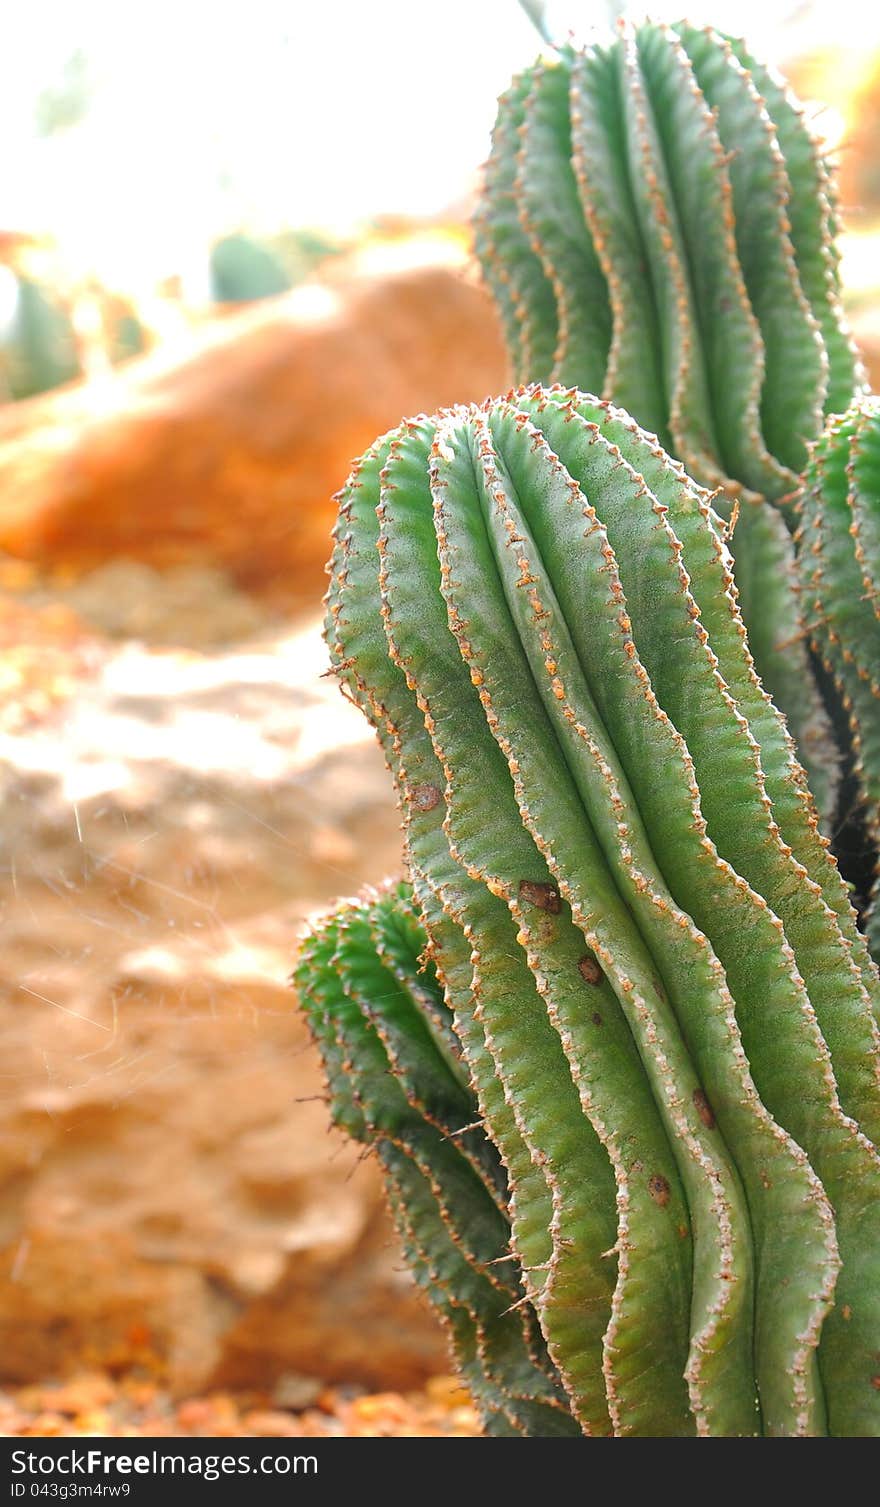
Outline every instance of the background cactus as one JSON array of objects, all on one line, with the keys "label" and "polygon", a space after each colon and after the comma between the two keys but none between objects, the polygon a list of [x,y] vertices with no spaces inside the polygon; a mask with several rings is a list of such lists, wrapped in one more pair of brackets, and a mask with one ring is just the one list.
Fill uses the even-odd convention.
[{"label": "background cactus", "polygon": [[[804,613],[814,647],[836,683],[850,720],[858,774],[865,796],[868,829],[876,847],[880,844],[880,400],[873,398],[858,402],[842,415],[833,419],[812,454],[800,498],[801,519],[799,565]],[[867,934],[875,957],[880,957],[880,881],[874,873],[873,902],[867,916]]]},{"label": "background cactus", "polygon": [[375,725],[398,786],[411,876],[481,1115],[509,1175],[511,1238],[551,1358],[585,1434],[878,1434],[877,1351],[880,1346],[877,981],[782,720],[757,681],[738,612],[723,528],[705,492],[622,412],[579,393],[531,387],[493,404],[408,423],[369,450],[341,493],[326,624],[332,659],[345,687]]},{"label": "background cactus", "polygon": [[340,909],[317,926],[302,949],[295,978],[325,1068],[333,1122],[378,1153],[392,1214],[409,1264],[447,1329],[456,1363],[480,1411],[486,1432],[495,1435],[562,1435],[579,1433],[524,1293],[517,1264],[510,1252],[506,1178],[495,1148],[484,1133],[436,972],[421,955],[428,948],[406,884]]},{"label": "background cactus", "polygon": [[609,45],[560,50],[522,75],[501,99],[475,227],[477,250],[501,315],[516,379],[574,383],[624,406],[706,485],[724,489],[717,508],[725,514],[735,493],[750,501],[738,521],[734,550],[752,646],[763,682],[787,716],[823,814],[833,812],[836,781],[834,742],[796,625],[791,545],[783,525],[759,499],[782,501],[791,493],[825,414],[846,406],[864,381],[840,312],[831,178],[797,106],[777,79],[739,43],[708,29],[647,23],[622,30]]},{"label": "background cactus", "polygon": [[290,280],[281,261],[269,247],[242,233],[234,233],[217,240],[211,250],[210,261],[210,281],[213,301],[220,304],[233,304],[255,301],[281,294],[291,288]]},{"label": "background cactus", "polygon": [[50,288],[24,276],[15,276],[10,272],[10,280],[14,289],[14,302],[5,326],[0,331],[0,397],[21,400],[52,389],[77,378],[81,373],[72,321],[60,299]]}]

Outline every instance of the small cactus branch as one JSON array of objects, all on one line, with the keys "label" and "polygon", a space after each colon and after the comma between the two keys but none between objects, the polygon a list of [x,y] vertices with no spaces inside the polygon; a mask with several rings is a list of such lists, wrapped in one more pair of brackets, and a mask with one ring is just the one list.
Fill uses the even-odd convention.
[{"label": "small cactus branch", "polygon": [[[315,928],[301,949],[294,980],[325,1065],[334,1120],[379,1155],[393,1216],[414,1274],[446,1325],[458,1365],[491,1434],[562,1434],[578,1432],[524,1297],[516,1262],[510,1262],[505,1180],[495,1149],[482,1132],[463,1128],[473,1122],[476,1108],[449,1039],[445,1004],[432,969],[418,961],[427,941],[415,921],[406,885],[339,909]],[[394,968],[387,967],[390,933]]]}]

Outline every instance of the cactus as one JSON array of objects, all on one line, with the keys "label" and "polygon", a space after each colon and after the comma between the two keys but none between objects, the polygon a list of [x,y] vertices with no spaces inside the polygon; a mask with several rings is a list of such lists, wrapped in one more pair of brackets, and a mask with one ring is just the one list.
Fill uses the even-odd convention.
[{"label": "cactus", "polygon": [[574,383],[624,406],[706,485],[723,489],[722,513],[735,493],[751,504],[743,510],[734,547],[742,604],[760,674],[790,722],[822,813],[833,814],[837,771],[833,737],[795,621],[792,545],[762,497],[786,505],[825,414],[847,405],[864,380],[840,312],[832,182],[796,104],[775,77],[738,41],[684,24],[672,27],[650,23],[623,29],[610,44],[562,50],[524,73],[501,99],[475,227],[476,248],[499,309],[517,380]]},{"label": "cactus", "polygon": [[648,22],[580,52],[567,47],[524,73],[501,99],[475,227],[479,256],[501,312],[518,380],[554,379],[604,393],[654,431],[702,483],[778,499],[791,491],[824,415],[846,406],[863,377],[840,312],[832,182],[795,102],[741,42],[683,24],[674,28]]},{"label": "cactus", "polygon": [[76,379],[81,373],[72,320],[54,290],[26,277],[15,275],[9,270],[16,300],[7,324],[0,334],[0,384],[14,401],[34,396]]},{"label": "cactus", "polygon": [[876,1009],[880,985],[826,842],[784,723],[757,680],[738,610],[724,528],[704,490],[623,412],[576,391],[527,387],[495,403],[408,422],[368,450],[340,495],[325,630],[340,683],[375,726],[397,785],[404,821],[406,862],[480,1114],[509,1177],[510,1234],[528,1300],[582,1433],[632,1435],[870,1435],[880,1433],[876,1355],[880,1345],[880,1103]]},{"label": "cactus", "polygon": [[[880,398],[858,400],[842,415],[834,418],[813,450],[800,496],[799,567],[804,614],[815,650],[834,679],[850,720],[857,770],[865,797],[867,830],[876,848],[880,845]],[[872,904],[867,915],[867,933],[874,956],[880,959],[880,879],[875,872]]]},{"label": "cactus", "polygon": [[104,320],[105,340],[109,360],[112,365],[118,365],[146,352],[148,347],[146,333],[134,309],[126,300],[110,298]]},{"label": "cactus", "polygon": [[210,257],[210,277],[213,301],[220,304],[232,304],[256,301],[278,295],[290,289],[290,280],[282,263],[271,248],[244,234],[238,233],[224,236],[212,247]]},{"label": "cactus", "polygon": [[408,885],[400,885],[339,909],[314,928],[303,947],[294,978],[324,1064],[333,1122],[378,1154],[393,1218],[410,1266],[448,1332],[455,1361],[475,1400],[489,1435],[579,1434],[525,1295],[518,1266],[510,1251],[506,1179],[497,1152],[483,1129],[435,970],[421,956],[427,948]]}]

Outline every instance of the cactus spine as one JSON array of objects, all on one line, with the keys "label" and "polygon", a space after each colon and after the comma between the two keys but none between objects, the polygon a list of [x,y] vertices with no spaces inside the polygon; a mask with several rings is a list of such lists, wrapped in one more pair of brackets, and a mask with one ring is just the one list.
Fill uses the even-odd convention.
[{"label": "cactus spine", "polygon": [[481,1114],[509,1175],[511,1234],[527,1295],[584,1434],[870,1434],[880,1431],[875,1355],[880,1339],[877,1035],[872,1010],[880,989],[781,719],[759,684],[747,647],[721,524],[706,494],[624,413],[573,391],[526,388],[494,404],[407,423],[368,452],[341,494],[326,629],[339,677],[376,727],[397,785],[405,822],[407,862]]},{"label": "cactus spine", "polygon": [[[850,720],[857,770],[865,797],[867,827],[876,847],[880,845],[880,400],[872,398],[857,402],[842,415],[833,419],[812,453],[799,501],[801,519],[799,565],[804,614],[814,648],[835,680]],[[872,903],[867,916],[867,933],[874,956],[880,958],[880,879],[875,875]]]},{"label": "cactus spine", "polygon": [[523,1292],[521,1275],[510,1252],[506,1180],[496,1149],[483,1132],[447,1007],[433,968],[420,957],[427,945],[406,884],[339,909],[316,927],[302,949],[294,978],[325,1067],[333,1122],[378,1153],[392,1214],[411,1269],[446,1327],[459,1371],[469,1386],[487,1432],[494,1435],[561,1435],[579,1433]]},{"label": "cactus spine", "polygon": [[781,523],[760,500],[782,501],[791,493],[825,414],[848,404],[863,381],[840,311],[834,213],[828,172],[793,100],[743,45],[708,29],[647,23],[623,29],[610,45],[563,50],[520,76],[501,100],[475,228],[477,251],[498,305],[518,381],[553,379],[599,393],[626,408],[705,484],[751,501],[739,522],[735,551],[746,617],[761,678],[785,711],[823,813],[833,811],[837,772],[830,730],[799,635],[791,632],[794,611],[792,546]]}]

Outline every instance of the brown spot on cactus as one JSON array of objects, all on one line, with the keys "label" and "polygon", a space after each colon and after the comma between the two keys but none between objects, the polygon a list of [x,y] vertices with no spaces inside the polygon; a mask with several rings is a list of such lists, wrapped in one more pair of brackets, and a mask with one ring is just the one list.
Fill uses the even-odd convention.
[{"label": "brown spot on cactus", "polygon": [[[465,1377],[481,1375],[475,1397],[488,1434],[577,1435],[580,1431],[540,1335],[536,1318],[524,1290],[520,1262],[511,1252],[506,1177],[466,1077],[453,1063],[451,1020],[437,975],[421,967],[425,941],[409,886],[401,884],[359,902],[346,904],[317,924],[303,944],[293,981],[324,1064],[335,1122],[378,1157],[401,1244],[429,1298],[450,1333],[455,1360]],[[483,1344],[494,1354],[491,1378],[483,1373],[480,1357]],[[513,1392],[517,1395],[514,1427],[505,1411]],[[419,1064],[418,1083],[412,1078],[413,1053]],[[467,1288],[466,1307],[458,1300],[458,1287]]]},{"label": "brown spot on cactus", "polygon": [[602,1026],[602,1016],[598,1011],[593,1013],[592,1018],[593,1023],[597,1026]]},{"label": "brown spot on cactus", "polygon": [[520,880],[518,887],[519,899],[554,915],[561,913],[561,902],[559,892],[555,885],[549,883]]},{"label": "brown spot on cactus", "polygon": [[852,803],[842,847],[861,856],[851,863],[849,875],[856,892],[868,897],[864,925],[870,951],[880,961],[880,465],[880,398],[860,398],[831,423],[811,455],[799,500],[801,548],[798,559],[804,620],[814,649],[832,678],[847,713],[856,774],[863,799]]},{"label": "brown spot on cactus", "polygon": [[716,1124],[715,1117],[704,1090],[699,1088],[693,1091],[692,1099],[695,1107],[703,1124],[709,1129],[714,1129]]},{"label": "brown spot on cactus", "polygon": [[664,1207],[668,1204],[670,1196],[670,1186],[668,1181],[662,1174],[654,1174],[649,1178],[648,1185],[651,1196],[660,1207]]},{"label": "brown spot on cactus", "polygon": [[552,915],[544,913],[538,920],[537,933],[537,937],[542,946],[551,945],[558,935],[557,925]]},{"label": "brown spot on cactus", "polygon": [[428,812],[436,808],[442,800],[442,792],[438,787],[432,784],[420,784],[411,788],[411,801],[414,808],[421,812]]},{"label": "brown spot on cactus", "polygon": [[602,970],[595,958],[588,954],[580,959],[578,966],[580,974],[589,985],[596,986],[602,982],[604,975]]}]

